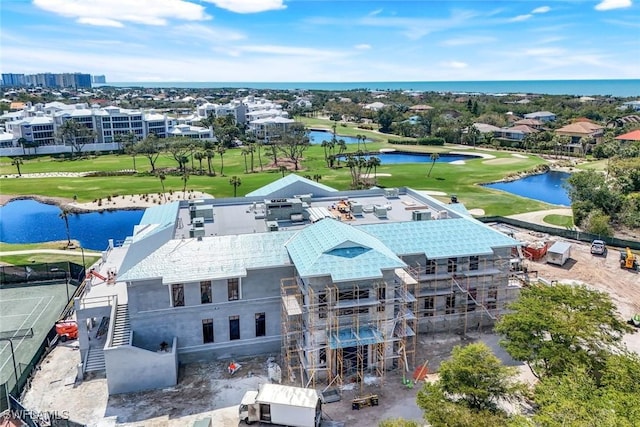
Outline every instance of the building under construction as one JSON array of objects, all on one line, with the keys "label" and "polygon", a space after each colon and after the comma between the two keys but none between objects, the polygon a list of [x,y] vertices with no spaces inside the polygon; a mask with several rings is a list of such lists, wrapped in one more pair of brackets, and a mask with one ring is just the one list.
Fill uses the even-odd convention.
[{"label": "building under construction", "polygon": [[[325,230],[321,231],[323,238],[316,241],[330,250],[320,252],[327,257],[327,271],[324,276],[307,275],[298,268],[298,276],[282,279],[282,331],[284,363],[291,382],[296,380],[304,386],[314,386],[318,382],[340,386],[346,381],[362,383],[366,374],[384,378],[385,371],[394,368],[409,370],[415,366],[417,333],[463,333],[493,324],[497,317],[518,294],[519,285],[509,281],[512,247],[494,248],[489,252],[468,242],[446,243],[455,247],[476,251],[462,257],[452,252],[441,258],[431,258],[424,253],[419,255],[412,252],[397,254],[391,258],[401,263],[385,265],[379,261],[368,263],[360,258],[355,266],[348,259],[375,249],[375,244],[361,243],[350,228],[337,231],[343,242],[332,241]],[[388,230],[380,235],[382,241],[396,233]],[[350,248],[339,247],[349,241]],[[336,261],[342,254],[348,258]],[[328,228],[336,226],[327,221]]]},{"label": "building under construction", "polygon": [[225,199],[187,200],[147,209],[139,225],[121,247],[109,247],[96,271],[104,276],[111,272],[112,280],[101,283],[96,275],[84,296],[76,301],[82,362],[85,370],[105,370],[110,394],[170,386],[176,383],[178,363],[212,357],[226,360],[259,354],[280,354],[284,378],[303,386],[365,382],[365,376],[383,377],[389,369],[412,370],[421,361],[416,353],[417,335],[443,332],[462,333],[492,324],[520,289],[509,281],[511,255],[519,242],[472,218],[461,203],[443,203],[430,196],[407,188],[340,191],[292,174],[242,197]]}]

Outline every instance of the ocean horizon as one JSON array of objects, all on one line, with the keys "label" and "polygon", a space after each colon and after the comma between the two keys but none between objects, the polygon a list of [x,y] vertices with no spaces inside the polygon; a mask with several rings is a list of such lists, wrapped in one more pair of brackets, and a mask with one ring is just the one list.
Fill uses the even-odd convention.
[{"label": "ocean horizon", "polygon": [[621,79],[599,80],[523,80],[501,81],[441,81],[371,82],[110,82],[99,86],[157,88],[200,89],[212,88],[292,90],[310,90],[343,91],[360,89],[374,91],[448,92],[470,94],[474,93],[489,94],[537,94],[583,96],[602,96],[633,97],[640,96],[640,79]]}]

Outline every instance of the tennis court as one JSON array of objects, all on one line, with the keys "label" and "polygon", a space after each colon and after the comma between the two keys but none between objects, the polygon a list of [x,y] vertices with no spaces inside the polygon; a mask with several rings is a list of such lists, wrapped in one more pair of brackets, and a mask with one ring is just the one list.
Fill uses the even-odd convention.
[{"label": "tennis court", "polygon": [[[57,282],[33,283],[16,286],[8,286],[0,288],[0,338],[12,338],[13,347],[18,377],[29,364],[45,338],[59,317],[67,301],[67,293],[65,281]],[[11,388],[15,383],[15,378],[10,343],[6,341],[0,341],[0,384],[7,382]],[[69,284],[68,289],[69,295],[73,295],[75,285]],[[33,332],[32,336],[27,332],[31,328]]]}]

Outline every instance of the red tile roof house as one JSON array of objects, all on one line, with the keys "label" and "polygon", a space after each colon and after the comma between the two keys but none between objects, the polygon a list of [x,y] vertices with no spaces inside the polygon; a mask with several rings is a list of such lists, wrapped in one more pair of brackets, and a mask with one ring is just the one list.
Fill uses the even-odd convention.
[{"label": "red tile roof house", "polygon": [[570,152],[577,152],[582,154],[583,148],[582,143],[582,139],[588,137],[593,137],[595,144],[601,143],[602,141],[604,130],[603,126],[586,121],[582,121],[578,122],[575,122],[560,128],[555,131],[556,134],[570,137],[570,143],[565,146]]},{"label": "red tile roof house", "polygon": [[631,142],[640,141],[640,129],[638,129],[618,136],[613,139],[615,139],[620,141],[629,143]]}]

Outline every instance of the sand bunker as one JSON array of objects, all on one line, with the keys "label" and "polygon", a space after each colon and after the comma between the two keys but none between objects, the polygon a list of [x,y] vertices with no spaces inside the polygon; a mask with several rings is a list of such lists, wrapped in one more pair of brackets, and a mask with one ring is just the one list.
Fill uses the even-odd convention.
[{"label": "sand bunker", "polygon": [[361,177],[367,179],[379,177],[388,177],[392,176],[391,174],[387,173],[370,173],[368,174],[361,174]]},{"label": "sand bunker", "polygon": [[486,159],[494,159],[496,156],[488,154],[475,151],[473,152],[459,152],[453,151],[448,154],[458,155],[473,156],[480,157]]},{"label": "sand bunker", "polygon": [[512,156],[517,158],[526,159],[529,157],[521,154],[513,153]]},{"label": "sand bunker", "polygon": [[463,160],[457,160],[455,161],[449,162],[449,164],[456,165],[463,165],[467,163]]},{"label": "sand bunker", "polygon": [[482,209],[478,208],[474,208],[467,211],[472,215],[481,216],[485,214],[485,211]]},{"label": "sand bunker", "polygon": [[521,159],[515,158],[496,158],[494,159],[486,160],[481,163],[486,164],[492,164],[496,165],[501,164],[499,165],[510,164],[517,164],[521,162]]},{"label": "sand bunker", "polygon": [[393,148],[383,148],[378,151],[381,153],[389,153],[394,152],[397,150]]},{"label": "sand bunker", "polygon": [[445,196],[448,194],[446,193],[441,191],[429,190],[421,190],[417,192],[432,196]]}]

